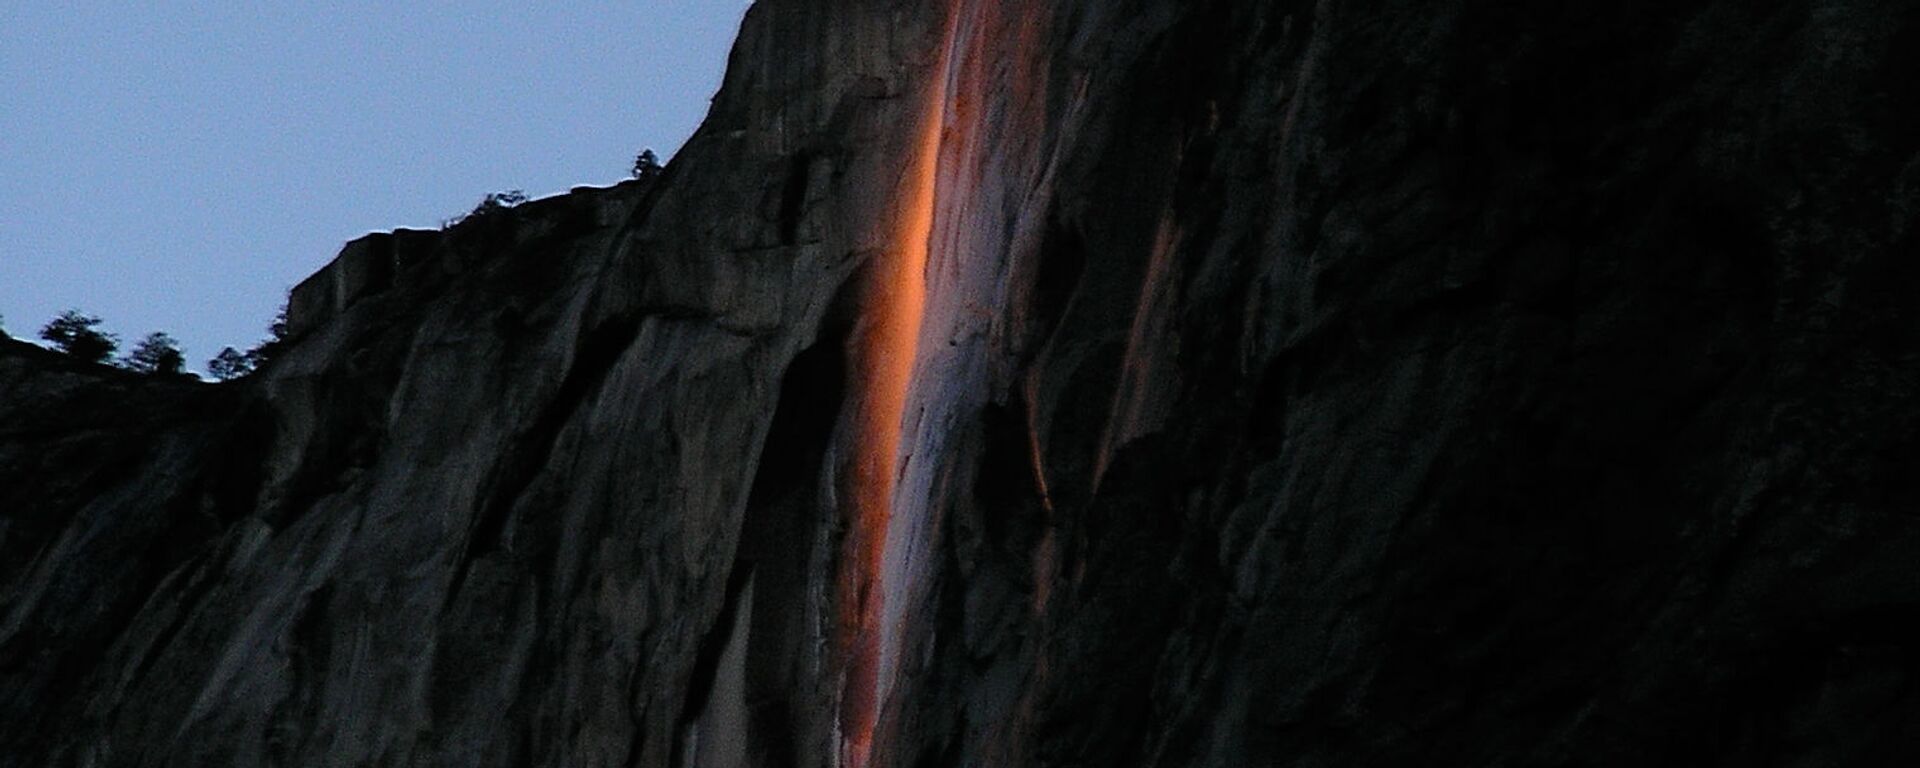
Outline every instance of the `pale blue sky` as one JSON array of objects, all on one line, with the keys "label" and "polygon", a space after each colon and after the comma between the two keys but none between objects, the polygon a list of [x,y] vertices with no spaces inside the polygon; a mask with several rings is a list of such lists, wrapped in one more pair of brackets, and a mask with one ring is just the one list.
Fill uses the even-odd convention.
[{"label": "pale blue sky", "polygon": [[431,227],[472,207],[486,192],[521,188],[533,197],[623,179],[639,149],[650,146],[666,158],[693,132],[717,87],[747,0],[591,0],[557,4],[514,2],[113,2],[14,0],[0,4],[0,306],[8,334],[30,339],[49,318],[70,307],[102,316],[125,350],[148,331],[163,330],[178,338],[195,370],[224,345],[246,348],[259,340],[288,288],[328,261],[343,243],[365,232],[402,226]]}]

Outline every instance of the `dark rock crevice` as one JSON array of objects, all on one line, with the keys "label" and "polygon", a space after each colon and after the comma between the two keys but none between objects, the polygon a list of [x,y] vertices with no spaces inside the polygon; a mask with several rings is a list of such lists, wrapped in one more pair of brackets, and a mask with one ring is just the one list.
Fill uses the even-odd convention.
[{"label": "dark rock crevice", "polygon": [[502,453],[500,463],[484,475],[490,480],[480,497],[480,505],[454,571],[456,580],[448,589],[446,600],[454,600],[474,560],[500,548],[508,517],[550,458],[560,432],[599,391],[612,368],[632,346],[638,335],[640,320],[612,319],[585,332],[578,344],[573,364],[537,418],[532,421],[526,432],[516,438],[514,447]]}]

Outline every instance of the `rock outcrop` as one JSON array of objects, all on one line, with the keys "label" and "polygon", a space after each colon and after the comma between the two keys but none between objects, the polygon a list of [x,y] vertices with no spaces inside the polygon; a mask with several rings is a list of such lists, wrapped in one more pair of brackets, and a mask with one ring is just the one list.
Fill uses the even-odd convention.
[{"label": "rock outcrop", "polygon": [[659,179],[545,199],[446,229],[362,237],[292,295],[287,349],[261,373],[218,386],[140,378],[0,339],[0,765],[555,765],[719,766],[1900,764],[1920,756],[1920,445],[1920,263],[1914,260],[1920,191],[1920,10],[1895,2],[1536,4],[1022,0],[760,0],[750,11],[709,119]]}]

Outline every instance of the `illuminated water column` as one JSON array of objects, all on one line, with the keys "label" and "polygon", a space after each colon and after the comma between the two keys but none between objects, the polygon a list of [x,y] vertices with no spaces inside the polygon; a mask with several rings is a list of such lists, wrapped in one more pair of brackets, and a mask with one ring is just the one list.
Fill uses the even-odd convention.
[{"label": "illuminated water column", "polygon": [[[902,164],[887,252],[869,266],[871,282],[855,352],[859,390],[849,429],[854,442],[846,488],[851,519],[840,574],[840,647],[846,655],[840,706],[841,765],[861,768],[888,758],[896,726],[885,714],[902,706],[913,658],[928,629],[915,623],[917,607],[926,604],[938,565],[941,500],[951,498],[953,426],[977,415],[985,404],[997,354],[993,329],[1010,301],[1015,264],[1040,252],[1045,208],[1028,204],[1048,195],[1051,155],[1045,149],[1045,17],[1017,0],[951,0],[939,40],[939,54],[917,106],[909,150]],[[1042,553],[1035,566],[1050,571]]]},{"label": "illuminated water column", "polygon": [[942,130],[944,126],[951,27],[948,23],[941,45],[942,54],[920,115],[915,141],[906,167],[893,249],[873,266],[867,322],[858,350],[863,391],[855,417],[855,444],[849,498],[852,509],[851,545],[841,585],[842,623],[851,636],[846,639],[847,669],[841,695],[842,765],[865,768],[871,755],[882,696],[886,543],[900,471],[902,426],[911,389],[926,304],[926,271],[933,232]]}]

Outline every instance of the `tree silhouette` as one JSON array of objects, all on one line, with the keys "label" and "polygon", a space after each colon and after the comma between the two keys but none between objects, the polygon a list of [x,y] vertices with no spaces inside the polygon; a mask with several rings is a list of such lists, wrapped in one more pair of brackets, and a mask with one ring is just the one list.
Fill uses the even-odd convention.
[{"label": "tree silhouette", "polygon": [[40,337],[74,358],[90,363],[105,363],[119,346],[117,337],[96,330],[102,321],[99,317],[86,315],[71,309],[64,312],[41,329]]},{"label": "tree silhouette", "polygon": [[153,332],[143,338],[123,363],[123,367],[133,371],[153,375],[177,376],[184,373],[185,359],[175,339],[163,332]]},{"label": "tree silhouette", "polygon": [[655,178],[663,171],[663,167],[653,150],[646,148],[636,158],[632,171],[633,177],[643,181],[649,181]]},{"label": "tree silhouette", "polygon": [[287,320],[288,304],[284,302],[269,327],[269,337],[245,353],[248,373],[258,368],[276,358],[286,345],[288,334],[288,325]]},{"label": "tree silhouette", "polygon": [[244,353],[231,346],[224,348],[206,363],[207,374],[218,381],[227,381],[250,375],[279,357],[290,343],[288,319],[289,304],[284,301],[268,328],[269,336]]},{"label": "tree silhouette", "polygon": [[489,193],[468,213],[442,222],[443,229],[450,229],[468,222],[485,220],[500,212],[525,202],[529,199],[522,190],[515,189],[502,192]]},{"label": "tree silhouette", "polygon": [[232,347],[225,347],[213,358],[208,361],[207,368],[208,374],[220,381],[227,381],[244,376],[252,372],[255,366],[249,356],[240,352]]}]

